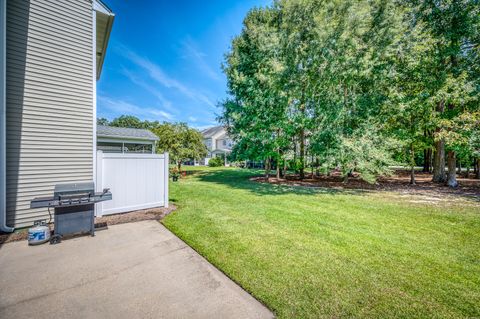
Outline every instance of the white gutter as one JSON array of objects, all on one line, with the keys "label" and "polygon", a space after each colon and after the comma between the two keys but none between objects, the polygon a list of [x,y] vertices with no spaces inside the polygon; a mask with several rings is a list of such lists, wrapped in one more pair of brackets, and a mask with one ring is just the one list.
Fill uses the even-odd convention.
[{"label": "white gutter", "polygon": [[0,0],[0,231],[7,232],[13,232],[15,229],[6,225],[6,12],[7,8],[6,6],[7,0]]},{"label": "white gutter", "polygon": [[[93,5],[93,10],[98,14],[102,14],[107,16],[107,24],[105,27],[106,33],[105,33],[102,45],[102,50],[96,72],[96,79],[99,80],[103,66],[104,61],[109,40],[112,28],[115,15],[101,0],[94,0]],[[97,51],[96,44],[96,38],[95,40],[94,46],[95,50],[95,60],[96,58]],[[96,35],[96,29],[95,31],[95,37]],[[95,24],[96,27],[96,21]],[[96,64],[96,59],[95,62]]]}]

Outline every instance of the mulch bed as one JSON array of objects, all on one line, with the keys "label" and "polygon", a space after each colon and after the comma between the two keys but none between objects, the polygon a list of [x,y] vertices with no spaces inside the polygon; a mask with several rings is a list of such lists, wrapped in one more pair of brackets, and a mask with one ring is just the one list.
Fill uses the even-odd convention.
[{"label": "mulch bed", "polygon": [[[157,208],[136,211],[125,213],[109,215],[104,216],[95,218],[95,223],[105,223],[109,226],[120,224],[142,221],[147,220],[160,220],[162,219],[176,209],[175,205],[170,204],[168,208],[161,207]],[[6,233],[0,232],[0,245],[5,243],[23,240],[28,240],[28,228],[16,230],[14,233]],[[54,226],[52,222],[49,226],[52,230]]]},{"label": "mulch bed", "polygon": [[[274,177],[270,177],[268,182],[272,184],[291,186],[318,187],[323,188],[341,189],[362,190],[371,190],[398,191],[410,193],[416,193],[420,191],[424,193],[456,195],[479,198],[480,196],[480,180],[471,178],[457,177],[459,187],[453,188],[444,185],[431,182],[432,176],[430,173],[416,172],[416,185],[409,185],[410,176],[408,171],[398,170],[392,176],[379,178],[375,184],[370,184],[360,179],[358,175],[350,177],[346,183],[339,172],[334,172],[329,176],[323,175],[317,176],[309,174],[301,181],[298,175],[291,175],[278,179]],[[264,183],[267,182],[266,177],[255,177],[250,180]]]}]

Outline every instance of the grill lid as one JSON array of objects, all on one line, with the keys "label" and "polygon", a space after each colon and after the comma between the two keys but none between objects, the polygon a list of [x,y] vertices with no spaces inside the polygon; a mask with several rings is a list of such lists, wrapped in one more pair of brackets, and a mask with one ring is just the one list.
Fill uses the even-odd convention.
[{"label": "grill lid", "polygon": [[59,184],[55,185],[54,192],[54,199],[60,199],[61,197],[74,196],[81,196],[79,195],[88,196],[93,196],[95,187],[93,182],[84,182],[82,183],[77,183]]}]

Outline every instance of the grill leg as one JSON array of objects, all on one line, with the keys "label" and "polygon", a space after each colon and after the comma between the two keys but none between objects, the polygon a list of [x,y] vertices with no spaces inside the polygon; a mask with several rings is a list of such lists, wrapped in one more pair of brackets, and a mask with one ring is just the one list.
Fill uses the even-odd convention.
[{"label": "grill leg", "polygon": [[93,238],[95,235],[95,224],[94,220],[95,218],[95,214],[94,216],[95,212],[93,208],[91,214],[92,214],[91,219],[91,229],[90,233]]}]

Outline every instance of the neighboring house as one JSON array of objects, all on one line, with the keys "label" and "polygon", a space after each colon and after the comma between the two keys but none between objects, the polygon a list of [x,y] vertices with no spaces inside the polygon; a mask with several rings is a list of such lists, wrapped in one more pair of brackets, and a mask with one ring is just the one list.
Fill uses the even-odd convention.
[{"label": "neighboring house", "polygon": [[220,126],[215,126],[201,131],[204,139],[204,144],[206,145],[208,152],[207,157],[200,162],[201,165],[208,165],[209,160],[214,157],[221,156],[225,158],[225,164],[228,165],[226,158],[227,155],[230,154],[233,146],[233,141],[229,137],[224,127]]},{"label": "neighboring house", "polygon": [[156,143],[159,139],[155,134],[150,131],[145,129],[125,128],[97,125],[97,129],[96,133],[97,137],[97,150],[101,150],[105,153],[138,153],[155,154]]},{"label": "neighboring house", "polygon": [[98,0],[54,0],[0,0],[0,7],[0,56],[0,127],[1,137],[0,225],[3,230],[12,230],[4,224],[14,227],[30,226],[34,220],[47,217],[45,209],[30,209],[30,200],[37,196],[52,196],[54,184],[61,183],[94,180],[96,145],[95,139],[96,117],[96,81],[100,76],[114,17],[110,9]]}]

